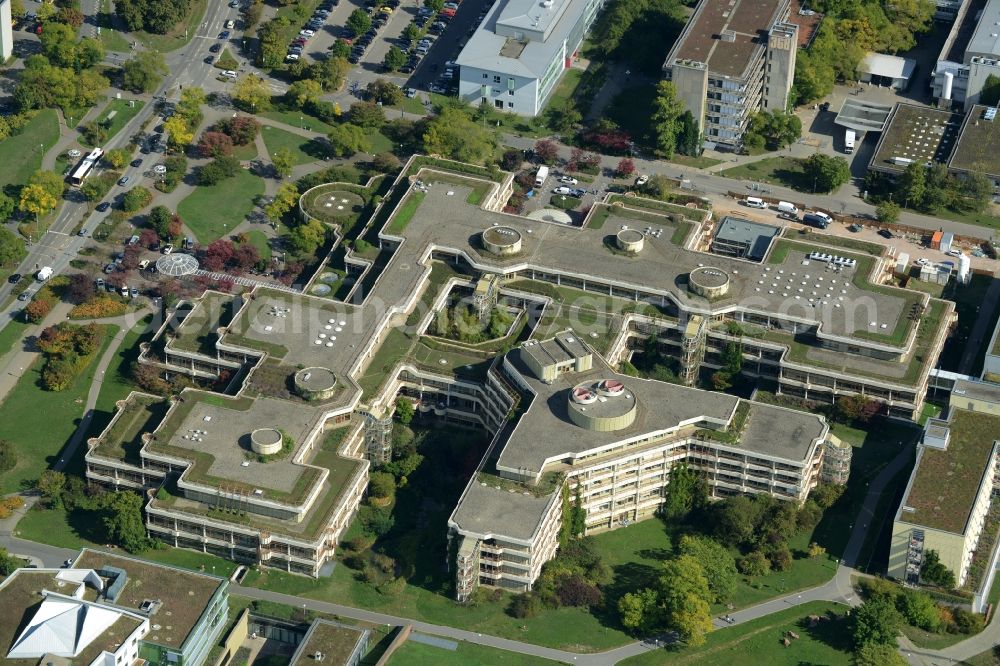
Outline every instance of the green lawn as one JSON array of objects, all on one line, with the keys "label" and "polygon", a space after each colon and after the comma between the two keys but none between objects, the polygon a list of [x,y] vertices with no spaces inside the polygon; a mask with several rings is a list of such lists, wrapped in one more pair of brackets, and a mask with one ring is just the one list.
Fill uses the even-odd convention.
[{"label": "green lawn", "polygon": [[42,157],[56,142],[59,137],[58,117],[55,110],[45,109],[37,113],[19,134],[9,137],[0,143],[0,188],[9,184],[23,184],[33,172],[41,168]]},{"label": "green lawn", "polygon": [[190,0],[190,9],[184,21],[176,25],[171,31],[164,35],[153,34],[142,31],[133,33],[135,37],[149,48],[166,53],[184,47],[195,36],[206,10],[209,0]]},{"label": "green lawn", "polygon": [[100,29],[100,34],[99,38],[107,51],[126,52],[130,50],[130,42],[125,38],[121,32],[113,29],[113,16],[111,0],[101,0],[98,13],[96,17],[97,24]]},{"label": "green lawn", "polygon": [[234,146],[233,156],[242,161],[247,161],[255,159],[258,157],[258,150],[255,142],[251,142],[243,146]]},{"label": "green lawn", "polygon": [[5,355],[14,348],[18,343],[22,343],[26,330],[32,326],[18,319],[9,321],[0,331],[0,357]]},{"label": "green lawn", "polygon": [[255,198],[264,193],[264,181],[259,177],[254,175],[248,170],[241,169],[236,176],[213,186],[199,186],[178,205],[177,212],[202,244],[207,244],[224,236],[236,228],[253,208]]},{"label": "green lawn", "polygon": [[411,638],[393,654],[387,663],[391,665],[404,666],[438,666],[445,663],[451,666],[530,666],[561,663],[545,659],[483,646],[463,641],[459,643],[455,651],[416,642]]},{"label": "green lawn", "polygon": [[253,230],[248,233],[249,242],[256,247],[261,258],[265,261],[270,261],[272,253],[268,238],[262,231]]},{"label": "green lawn", "polygon": [[370,131],[366,135],[370,143],[370,148],[369,152],[374,155],[385,152],[391,152],[393,148],[393,142],[378,130]]},{"label": "green lawn", "polygon": [[409,113],[422,115],[426,115],[427,111],[422,101],[417,98],[404,97],[400,104],[391,106],[390,108],[394,108]]},{"label": "green lawn", "polygon": [[1000,645],[995,647],[974,656],[964,661],[963,664],[969,666],[1000,666]]},{"label": "green lawn", "polygon": [[[62,548],[75,549],[85,547],[103,549],[106,545],[99,539],[102,535],[91,512],[76,510],[73,515],[68,515],[64,508],[56,509],[31,509],[17,525],[15,533],[18,537]],[[165,547],[161,549],[152,549],[135,555],[143,559],[193,570],[201,570],[202,565],[207,573],[228,577],[236,568],[236,563],[200,552]]]},{"label": "green lawn", "polygon": [[902,633],[914,643],[917,647],[935,650],[946,648],[971,637],[967,634],[956,634],[929,632],[914,626],[904,624],[902,628]]},{"label": "green lawn", "polygon": [[812,183],[808,182],[799,159],[785,156],[778,156],[759,160],[721,171],[720,175],[735,179],[770,183],[775,185],[786,186],[796,190],[806,192],[812,190]]},{"label": "green lawn", "polygon": [[259,116],[281,122],[296,127],[301,127],[310,131],[326,134],[332,130],[333,126],[315,117],[302,112],[273,110],[257,114]]},{"label": "green lawn", "polygon": [[[96,118],[96,122],[100,123],[104,121],[108,118],[109,113],[114,112],[114,116],[111,120],[107,130],[108,142],[133,118],[137,115],[144,105],[143,101],[135,100],[133,106],[129,107],[129,100],[119,99],[112,99],[108,103],[99,113]],[[88,145],[83,140],[79,140],[81,144]]]},{"label": "green lawn", "polygon": [[[848,620],[844,614],[846,606],[829,602],[810,602],[787,610],[710,633],[705,644],[697,648],[651,650],[641,655],[617,662],[629,666],[651,666],[657,664],[692,664],[738,666],[751,666],[791,664],[851,664],[851,641]],[[793,631],[800,636],[785,647],[782,642],[788,631]],[[824,618],[814,626],[810,626],[809,614]]]},{"label": "green lawn", "polygon": [[[106,326],[101,348],[95,353],[86,369],[80,373],[66,390],[58,392],[45,391],[39,386],[42,363],[41,357],[28,367],[0,406],[0,437],[15,445],[18,452],[18,461],[14,468],[0,474],[0,495],[20,490],[22,482],[34,480],[57,459],[58,453],[75,432],[80,419],[97,363],[118,330],[115,326]],[[41,413],[45,415],[45,427],[40,429],[38,417]]]},{"label": "green lawn", "polygon": [[298,165],[322,160],[327,153],[324,143],[315,139],[309,139],[281,129],[265,125],[262,129],[262,135],[269,154],[272,157],[278,150],[285,149],[291,151],[293,164]]}]

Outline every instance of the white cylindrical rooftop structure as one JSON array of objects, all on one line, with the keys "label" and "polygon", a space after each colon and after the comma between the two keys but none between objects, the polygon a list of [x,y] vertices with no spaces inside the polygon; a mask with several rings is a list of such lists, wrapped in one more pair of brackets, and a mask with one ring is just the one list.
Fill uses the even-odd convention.
[{"label": "white cylindrical rooftop structure", "polygon": [[482,241],[485,249],[491,253],[500,256],[506,256],[516,254],[521,251],[522,243],[522,234],[517,230],[508,226],[496,226],[485,230],[482,234]]},{"label": "white cylindrical rooftop structure", "polygon": [[954,75],[952,71],[946,71],[944,74],[944,79],[942,89],[942,98],[946,100],[951,100],[953,87]]},{"label": "white cylindrical rooftop structure", "polygon": [[616,243],[619,249],[630,254],[635,254],[639,252],[643,249],[645,236],[642,232],[632,229],[623,229],[616,234]]}]

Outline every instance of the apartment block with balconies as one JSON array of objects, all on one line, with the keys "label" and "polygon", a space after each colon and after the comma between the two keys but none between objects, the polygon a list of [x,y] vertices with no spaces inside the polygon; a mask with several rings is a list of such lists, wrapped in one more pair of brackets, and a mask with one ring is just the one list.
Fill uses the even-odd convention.
[{"label": "apartment block with balconies", "polygon": [[794,74],[799,27],[787,22],[790,0],[701,0],[663,64],[664,77],[674,83],[679,98],[695,118],[706,142],[735,148],[741,145],[742,137],[753,114],[760,110],[785,111]]}]

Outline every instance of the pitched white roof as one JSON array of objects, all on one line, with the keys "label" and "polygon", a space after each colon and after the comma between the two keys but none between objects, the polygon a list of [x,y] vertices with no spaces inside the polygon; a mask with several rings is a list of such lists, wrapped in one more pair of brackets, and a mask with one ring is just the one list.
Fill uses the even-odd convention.
[{"label": "pitched white roof", "polygon": [[74,657],[115,623],[124,613],[113,609],[80,601],[60,595],[48,594],[27,626],[17,638],[7,655],[9,659],[23,658],[36,659],[46,654],[65,657]]}]

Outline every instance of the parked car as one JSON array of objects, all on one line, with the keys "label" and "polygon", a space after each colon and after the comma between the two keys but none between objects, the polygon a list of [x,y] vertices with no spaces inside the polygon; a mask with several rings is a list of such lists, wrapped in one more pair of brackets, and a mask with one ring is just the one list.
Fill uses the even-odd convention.
[{"label": "parked car", "polygon": [[222,45],[218,43],[214,43],[209,49],[211,53],[217,53],[221,51],[222,47]]},{"label": "parked car", "polygon": [[560,186],[553,189],[553,193],[563,195],[572,195],[573,191],[571,188],[564,186]]},{"label": "parked car", "polygon": [[578,179],[569,176],[563,175],[558,177],[558,181],[565,184],[572,185],[578,185]]},{"label": "parked car", "polygon": [[209,55],[204,58],[203,62],[206,64],[213,64],[215,60],[215,56],[213,55]]},{"label": "parked car", "polygon": [[129,290],[129,294],[131,298],[137,298],[140,294],[140,293],[138,288],[133,286]]},{"label": "parked car", "polygon": [[234,79],[238,78],[238,75],[236,71],[232,70],[225,70],[221,75],[227,78]]},{"label": "parked car", "polygon": [[26,292],[22,292],[22,293],[18,295],[17,300],[20,301],[27,301],[29,298],[29,294]]},{"label": "parked car", "polygon": [[124,186],[130,181],[130,177],[126,175],[127,176],[124,176],[118,180],[118,185],[123,186]]},{"label": "parked car", "polygon": [[109,263],[103,268],[103,272],[106,274],[110,274],[114,272],[116,268],[115,264],[113,263]]},{"label": "parked car", "polygon": [[227,39],[231,36],[229,35],[231,34],[229,30],[225,30],[221,32],[220,31],[218,38],[221,39]]},{"label": "parked car", "polygon": [[586,195],[587,190],[583,189],[575,188],[577,189],[571,189],[571,194],[575,197],[580,198]]},{"label": "parked car", "polygon": [[945,254],[951,256],[956,257],[960,257],[964,254],[961,250],[955,249],[949,249],[949,250],[945,252]]},{"label": "parked car", "polygon": [[128,297],[129,293],[129,289],[128,286],[123,284],[121,287],[121,295],[124,297]]},{"label": "parked car", "polygon": [[138,268],[139,270],[143,270],[147,269],[150,263],[150,260],[146,259],[142,259],[138,264]]},{"label": "parked car", "polygon": [[852,223],[848,228],[849,231],[853,233],[858,233],[858,232],[862,231],[863,227],[859,224],[855,223]]},{"label": "parked car", "polygon": [[926,258],[920,257],[915,260],[916,264],[922,266],[928,266],[932,264],[932,262]]},{"label": "parked car", "polygon": [[142,165],[143,161],[141,158],[140,159],[136,159],[131,162],[130,166],[134,167],[138,167]]},{"label": "parked car", "polygon": [[641,187],[648,183],[649,179],[649,176],[645,174],[641,174],[636,178],[635,182],[635,186]]},{"label": "parked car", "polygon": [[18,283],[22,278],[22,274],[18,273],[15,273],[10,276],[9,275],[8,281],[9,283],[14,284]]},{"label": "parked car", "polygon": [[97,289],[103,289],[105,286],[105,282],[103,278],[97,278],[95,281],[95,285]]},{"label": "parked car", "polygon": [[106,201],[103,201],[96,206],[96,210],[100,212],[102,212],[106,211],[110,207],[110,203]]},{"label": "parked car", "polygon": [[891,239],[894,238],[894,234],[890,230],[886,229],[879,229],[877,233],[880,236],[887,239]]},{"label": "parked car", "polygon": [[168,255],[172,253],[175,247],[171,244],[167,244],[161,250],[164,255]]},{"label": "parked car", "polygon": [[297,53],[292,52],[287,54],[285,60],[291,61],[295,61],[299,59],[300,55]]},{"label": "parked car", "polygon": [[298,34],[307,37],[311,37],[315,35],[315,32],[311,30],[307,29],[302,29],[304,30],[300,30]]}]

